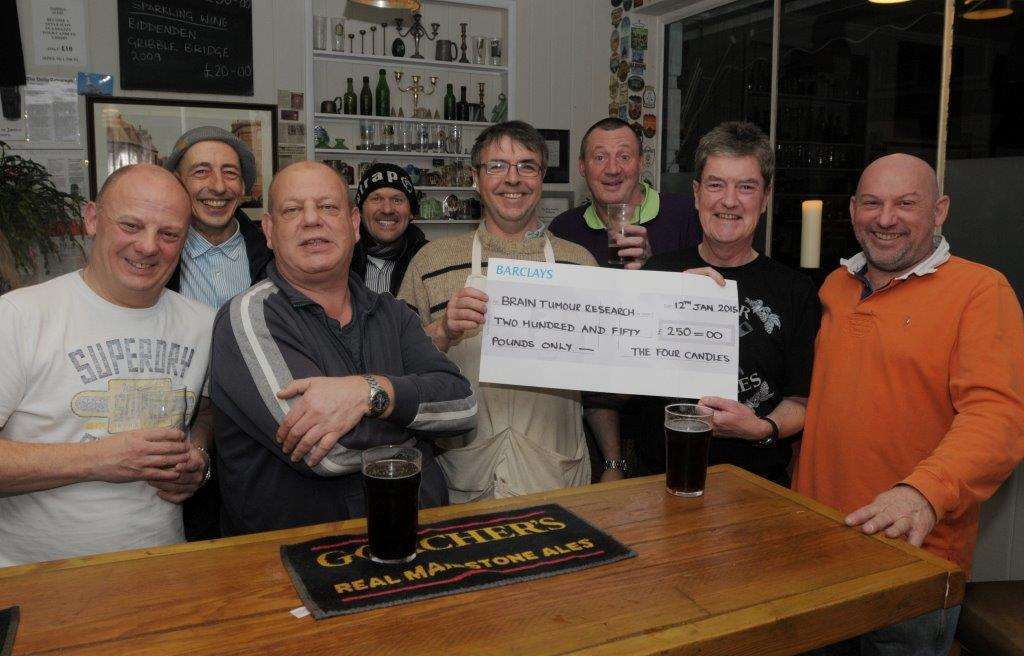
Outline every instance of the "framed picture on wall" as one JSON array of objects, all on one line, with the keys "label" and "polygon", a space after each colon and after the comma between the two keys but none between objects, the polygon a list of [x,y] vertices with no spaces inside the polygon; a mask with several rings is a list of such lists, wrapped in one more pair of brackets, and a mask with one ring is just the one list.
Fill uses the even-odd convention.
[{"label": "framed picture on wall", "polygon": [[538,209],[538,217],[546,226],[560,214],[572,208],[574,199],[574,192],[570,191],[553,191],[543,190],[542,197]]},{"label": "framed picture on wall", "polygon": [[178,138],[186,131],[201,126],[216,126],[231,132],[251,147],[256,161],[258,175],[251,191],[242,204],[242,208],[262,208],[267,206],[267,194],[271,178],[276,168],[277,137],[274,105],[243,104],[109,97],[87,97],[88,158],[90,163],[90,197],[94,199],[98,190],[109,175],[122,166],[139,163],[162,165]]},{"label": "framed picture on wall", "polygon": [[549,153],[548,160],[548,169],[543,181],[545,183],[569,183],[569,130],[542,129],[538,130],[545,140]]}]

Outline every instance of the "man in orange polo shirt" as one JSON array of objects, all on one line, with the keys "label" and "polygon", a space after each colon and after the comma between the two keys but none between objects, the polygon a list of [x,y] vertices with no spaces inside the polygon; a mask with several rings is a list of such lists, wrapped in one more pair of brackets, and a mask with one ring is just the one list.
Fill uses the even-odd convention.
[{"label": "man in orange polo shirt", "polygon": [[[947,241],[934,233],[947,218],[950,198],[940,195],[935,173],[927,163],[910,155],[896,154],[880,158],[865,169],[850,207],[853,229],[863,250],[830,275],[820,291],[823,309],[803,439],[794,478],[794,489],[848,514],[845,522],[870,534],[881,531],[891,538],[901,537],[969,571],[977,534],[980,503],[991,496],[1024,455],[1024,378],[1020,373],[1024,355],[1024,323],[1017,298],[1003,274],[950,254]],[[947,655],[960,607],[924,615],[829,648],[825,653]]]}]

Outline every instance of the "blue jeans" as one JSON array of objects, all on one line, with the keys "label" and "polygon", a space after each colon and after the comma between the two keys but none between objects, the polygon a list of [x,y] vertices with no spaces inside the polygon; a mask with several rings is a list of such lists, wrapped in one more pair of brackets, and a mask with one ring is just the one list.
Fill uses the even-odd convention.
[{"label": "blue jeans", "polygon": [[952,608],[934,611],[845,641],[807,652],[804,656],[948,656],[954,637],[956,627],[960,612],[960,605]]}]

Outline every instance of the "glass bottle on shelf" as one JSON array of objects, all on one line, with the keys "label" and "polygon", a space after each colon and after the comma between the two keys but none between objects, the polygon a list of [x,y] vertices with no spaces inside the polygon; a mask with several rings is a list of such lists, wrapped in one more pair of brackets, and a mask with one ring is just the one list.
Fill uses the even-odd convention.
[{"label": "glass bottle on shelf", "polygon": [[455,120],[468,121],[469,108],[466,96],[466,86],[460,86],[460,99],[456,104],[456,113]]},{"label": "glass bottle on shelf", "polygon": [[358,102],[357,97],[354,91],[354,83],[353,78],[349,77],[347,80],[347,90],[343,97],[343,114],[355,115],[358,114]]},{"label": "glass bottle on shelf", "polygon": [[386,117],[390,116],[390,92],[386,76],[386,72],[383,68],[379,70],[379,76],[376,91],[376,115]]},{"label": "glass bottle on shelf", "polygon": [[444,120],[456,120],[456,100],[453,89],[453,84],[448,83],[447,86],[446,93],[444,97]]},{"label": "glass bottle on shelf", "polygon": [[360,109],[359,113],[362,115],[371,116],[373,115],[373,99],[368,76],[363,76],[363,82],[360,94]]}]

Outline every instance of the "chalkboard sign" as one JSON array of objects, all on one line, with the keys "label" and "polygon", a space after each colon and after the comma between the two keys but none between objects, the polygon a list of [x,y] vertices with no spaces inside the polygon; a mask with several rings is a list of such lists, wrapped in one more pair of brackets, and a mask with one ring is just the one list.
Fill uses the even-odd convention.
[{"label": "chalkboard sign", "polygon": [[118,0],[120,71],[122,88],[129,89],[241,95],[253,96],[252,1],[245,0]]}]

